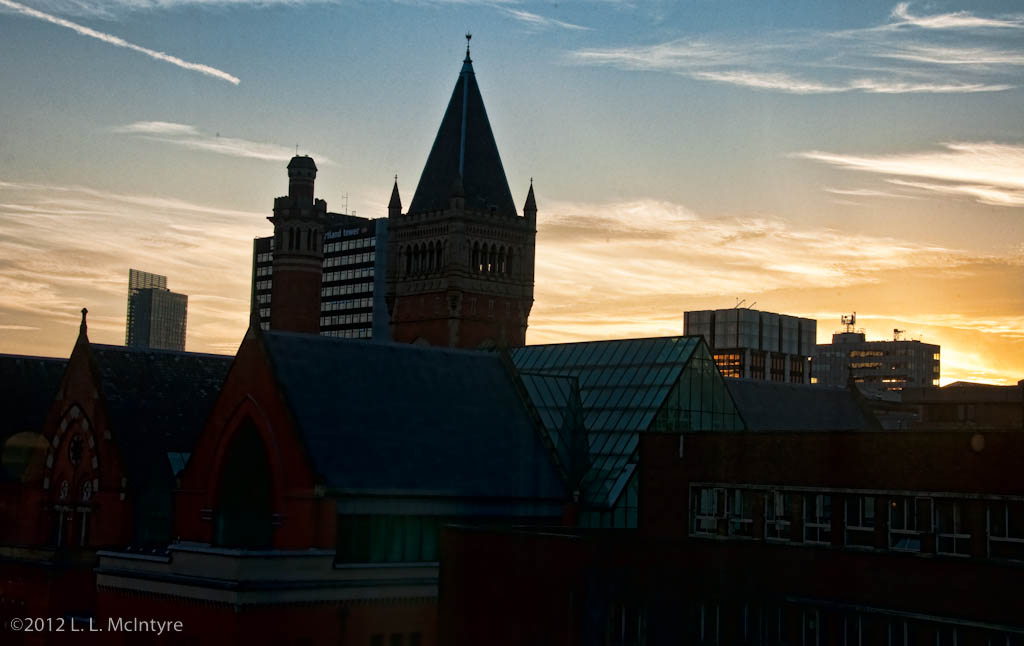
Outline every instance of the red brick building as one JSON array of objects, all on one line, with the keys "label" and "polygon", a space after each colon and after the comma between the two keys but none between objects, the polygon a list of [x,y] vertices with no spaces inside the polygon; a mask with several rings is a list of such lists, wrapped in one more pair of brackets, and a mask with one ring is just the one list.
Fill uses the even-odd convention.
[{"label": "red brick building", "polygon": [[464,348],[523,346],[533,300],[534,262],[537,209],[532,182],[521,215],[516,210],[467,49],[466,57],[408,211],[404,215],[396,183],[389,206],[388,305],[392,340]]},{"label": "red brick building", "polygon": [[640,518],[637,532],[528,531],[451,528],[443,536],[440,627],[442,643],[659,644],[1019,644],[1024,636],[1024,602],[1013,592],[1024,562],[1024,488],[1014,473],[1024,451],[1024,435],[1011,432],[771,432],[644,434],[640,448]]}]

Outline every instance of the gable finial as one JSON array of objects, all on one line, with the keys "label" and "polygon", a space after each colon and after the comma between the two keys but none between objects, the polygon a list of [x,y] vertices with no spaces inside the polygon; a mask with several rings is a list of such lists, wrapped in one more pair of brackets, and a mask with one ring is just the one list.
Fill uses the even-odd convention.
[{"label": "gable finial", "polygon": [[88,312],[87,308],[83,307],[81,311],[82,316],[80,326],[80,333],[85,334],[87,330],[87,324],[86,317]]},{"label": "gable finial", "polygon": [[472,37],[471,33],[467,31],[465,35],[467,42],[466,58],[465,58],[464,62],[471,62],[470,53],[470,42]]}]

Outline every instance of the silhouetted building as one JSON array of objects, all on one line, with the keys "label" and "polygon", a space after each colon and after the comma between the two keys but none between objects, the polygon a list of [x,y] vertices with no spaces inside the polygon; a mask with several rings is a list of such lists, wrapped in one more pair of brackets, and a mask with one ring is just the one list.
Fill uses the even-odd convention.
[{"label": "silhouetted building", "polygon": [[389,206],[388,305],[392,340],[462,348],[523,345],[533,299],[534,259],[537,211],[532,182],[520,217],[515,207],[467,49],[466,58],[407,213],[403,214],[396,181]]},{"label": "silhouetted building", "polygon": [[938,386],[940,377],[940,346],[915,340],[867,341],[865,332],[852,329],[856,321],[855,316],[844,318],[845,331],[833,333],[831,344],[816,345],[812,366],[812,377],[815,383],[838,386],[847,384],[851,380],[865,391],[899,391],[909,387]]},{"label": "silhouetted building", "polygon": [[[320,294],[320,334],[327,336],[381,340],[389,340],[385,297],[386,287],[387,219],[373,219],[327,212],[327,222],[322,241],[323,255]],[[252,307],[258,308],[258,316],[263,329],[269,329],[274,275],[274,237],[255,238],[253,245]]]},{"label": "silhouetted building", "polygon": [[[79,337],[68,361],[43,361],[32,370],[46,377],[35,384],[46,397],[44,420],[38,432],[45,441],[28,445],[32,450],[18,479],[0,483],[0,609],[0,618],[27,615],[45,617],[95,617],[97,588],[95,574],[98,550],[113,548],[156,559],[172,539],[175,479],[186,463],[233,357],[94,344],[88,340],[84,311]],[[61,638],[62,634],[39,635],[45,643]],[[52,378],[57,363],[61,367],[59,378]],[[15,644],[26,633],[15,633]]]},{"label": "silhouetted building", "polygon": [[811,383],[810,358],[815,349],[817,324],[816,320],[743,308],[691,311],[684,312],[684,335],[702,335],[711,349],[716,363],[724,377],[797,383]]},{"label": "silhouetted building", "polygon": [[173,292],[167,289],[167,277],[130,268],[125,345],[131,347],[176,350],[183,351],[185,347],[187,314],[187,295]]},{"label": "silhouetted building", "polygon": [[823,429],[797,432],[699,432],[641,435],[638,453],[641,500],[637,532],[451,526],[442,533],[439,641],[450,646],[477,644],[645,644],[1014,645],[1024,637],[1024,615],[1015,589],[1024,560],[1024,487],[1016,473],[1024,452],[1024,434],[1017,432],[831,432]]},{"label": "silhouetted building", "polygon": [[987,428],[1024,431],[1024,379],[1016,385],[1004,386],[964,382],[955,382],[943,387],[905,388],[902,392],[902,404],[916,413],[912,428],[947,429],[964,430],[978,428]]}]

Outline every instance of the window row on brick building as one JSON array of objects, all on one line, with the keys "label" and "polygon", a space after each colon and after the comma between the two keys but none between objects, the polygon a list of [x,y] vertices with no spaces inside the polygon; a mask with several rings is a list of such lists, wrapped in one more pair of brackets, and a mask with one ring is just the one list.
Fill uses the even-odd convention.
[{"label": "window row on brick building", "polygon": [[1024,498],[929,492],[770,487],[764,485],[694,484],[690,491],[690,535],[696,537],[757,540],[858,549],[870,549],[968,558],[972,557],[1024,561]]},{"label": "window row on brick building", "polygon": [[[856,607],[797,599],[742,601],[695,599],[687,601],[678,616],[681,624],[681,643],[706,646],[731,645],[810,646],[1024,646],[1024,633],[1010,627],[860,606]],[[622,646],[647,643],[648,610],[643,605],[615,603],[609,610],[607,632],[609,645]]]}]

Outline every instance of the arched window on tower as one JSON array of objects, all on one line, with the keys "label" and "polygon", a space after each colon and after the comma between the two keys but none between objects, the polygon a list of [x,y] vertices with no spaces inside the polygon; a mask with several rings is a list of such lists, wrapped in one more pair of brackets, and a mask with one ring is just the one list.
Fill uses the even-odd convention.
[{"label": "arched window on tower", "polygon": [[428,243],[427,252],[426,265],[428,273],[432,273],[435,269],[434,260],[435,262],[435,245],[433,241]]},{"label": "arched window on tower", "polygon": [[479,273],[481,269],[480,256],[480,247],[478,242],[474,242],[472,247],[471,264],[471,271],[475,273]]},{"label": "arched window on tower", "polygon": [[402,254],[404,257],[404,273],[406,276],[411,275],[412,269],[412,253],[410,247],[405,247],[402,252]]},{"label": "arched window on tower", "polygon": [[495,273],[496,269],[497,261],[497,254],[495,246],[491,245],[488,256],[488,265],[487,269],[488,273]]},{"label": "arched window on tower", "polygon": [[246,422],[231,441],[220,476],[219,491],[215,515],[214,542],[219,546],[254,549],[269,548],[272,544],[272,524],[271,473],[268,458],[260,434],[252,422]]},{"label": "arched window on tower", "polygon": [[320,241],[320,237],[318,229],[314,229],[313,232],[313,248],[312,246],[313,251],[319,251],[320,246],[321,242]]},{"label": "arched window on tower", "polygon": [[507,272],[506,258],[506,252],[505,247],[501,247],[498,254],[498,273],[504,276]]},{"label": "arched window on tower", "polygon": [[516,275],[515,262],[516,257],[515,256],[512,248],[510,247],[508,250],[508,255],[506,260],[508,268],[507,270],[509,275],[514,276]]},{"label": "arched window on tower", "polygon": [[289,234],[288,239],[288,250],[293,249],[295,244],[295,228],[289,228],[288,230]]},{"label": "arched window on tower", "polygon": [[435,253],[435,268],[438,272],[443,268],[443,245],[439,240],[436,244]]}]

